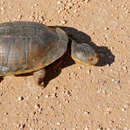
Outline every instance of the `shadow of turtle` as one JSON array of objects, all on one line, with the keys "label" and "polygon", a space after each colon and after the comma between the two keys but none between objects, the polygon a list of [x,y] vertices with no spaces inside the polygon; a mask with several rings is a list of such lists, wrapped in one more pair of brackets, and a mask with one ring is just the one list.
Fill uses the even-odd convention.
[{"label": "shadow of turtle", "polygon": [[60,74],[62,69],[66,67],[73,65],[71,64],[75,64],[75,63],[67,53],[64,55],[59,59],[50,65],[45,68],[46,70],[46,75],[44,79],[44,87],[46,87],[49,82],[50,81],[55,78]]}]

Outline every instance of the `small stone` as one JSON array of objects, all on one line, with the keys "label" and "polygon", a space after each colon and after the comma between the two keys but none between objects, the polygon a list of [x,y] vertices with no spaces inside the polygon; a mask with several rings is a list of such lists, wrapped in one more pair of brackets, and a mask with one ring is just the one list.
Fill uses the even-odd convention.
[{"label": "small stone", "polygon": [[114,80],[116,79],[112,79],[112,82],[116,81]]},{"label": "small stone", "polygon": [[122,108],[123,113],[125,110],[126,112],[126,108]]},{"label": "small stone", "polygon": [[89,74],[91,74],[91,70],[89,68],[88,73]]},{"label": "small stone", "polygon": [[99,68],[99,72],[103,72],[105,71],[101,68],[100,70]]},{"label": "small stone", "polygon": [[20,19],[23,17],[21,14],[20,15],[19,14],[17,18]]},{"label": "small stone", "polygon": [[23,96],[19,96],[18,99],[18,101],[20,101],[24,100],[24,97]]},{"label": "small stone", "polygon": [[52,90],[54,91],[58,90],[58,89],[57,85],[56,87],[53,87]]},{"label": "small stone", "polygon": [[65,103],[69,103],[70,101],[66,99],[65,98]]},{"label": "small stone", "polygon": [[3,114],[7,116],[9,114],[6,112]]},{"label": "small stone", "polygon": [[54,112],[54,107],[52,106],[48,106],[48,107],[49,110],[53,110]]},{"label": "small stone", "polygon": [[116,84],[120,84],[120,80],[116,80],[115,82]]},{"label": "small stone", "polygon": [[111,108],[108,107],[106,110],[106,111],[107,114],[111,114],[112,110],[111,112]]},{"label": "small stone", "polygon": [[66,21],[64,20],[61,21],[62,24],[66,24]]},{"label": "small stone", "polygon": [[45,21],[44,16],[40,16],[38,17],[39,21],[44,21],[44,19]]},{"label": "small stone", "polygon": [[85,130],[89,130],[89,127],[87,126],[83,129]]},{"label": "small stone", "polygon": [[34,7],[38,6],[38,3],[36,3],[35,2]]},{"label": "small stone", "polygon": [[110,38],[109,37],[106,33],[104,36],[104,37],[106,41]]},{"label": "small stone", "polygon": [[39,96],[36,96],[36,99],[39,99]]},{"label": "small stone", "polygon": [[84,112],[85,115],[89,115],[91,113],[87,111]]},{"label": "small stone", "polygon": [[125,67],[124,65],[123,70],[127,71],[128,67],[126,65]]},{"label": "small stone", "polygon": [[68,98],[69,97],[73,95],[71,93],[68,89],[67,94]]},{"label": "small stone", "polygon": [[90,1],[88,0],[83,0],[87,3]]},{"label": "small stone", "polygon": [[35,107],[36,109],[40,108],[40,104],[36,104]]},{"label": "small stone", "polygon": [[61,10],[58,10],[58,14],[62,13],[61,12]]},{"label": "small stone", "polygon": [[53,93],[49,96],[52,98],[56,98],[57,97],[57,93]]},{"label": "small stone", "polygon": [[105,27],[104,30],[109,30],[109,27]]},{"label": "small stone", "polygon": [[20,129],[25,128],[25,124],[19,124],[18,126]]},{"label": "small stone", "polygon": [[49,96],[50,95],[45,95],[45,98],[48,98]]},{"label": "small stone", "polygon": [[98,130],[102,130],[99,128],[95,129]]},{"label": "small stone", "polygon": [[57,4],[61,4],[61,1],[58,1]]},{"label": "small stone", "polygon": [[62,124],[59,122],[56,123],[58,126]]},{"label": "small stone", "polygon": [[2,11],[5,9],[2,7],[0,9]]},{"label": "small stone", "polygon": [[77,13],[79,11],[76,9],[72,12]]}]

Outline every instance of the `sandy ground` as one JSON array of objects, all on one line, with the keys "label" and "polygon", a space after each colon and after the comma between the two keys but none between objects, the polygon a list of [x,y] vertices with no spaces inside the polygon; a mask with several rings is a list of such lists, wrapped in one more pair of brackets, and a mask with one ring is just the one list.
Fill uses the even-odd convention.
[{"label": "sandy ground", "polygon": [[34,84],[33,76],[21,76],[17,77],[13,76],[7,76],[0,82],[0,130],[130,130],[130,27],[130,4],[129,0],[0,0],[0,23],[10,21],[36,21],[51,26],[56,26],[54,25],[62,26],[65,31],[79,42],[86,42],[92,45],[100,55],[100,64],[97,66],[84,66],[79,64],[75,64],[70,57],[64,57],[63,63],[59,67],[54,70],[48,70],[46,78],[46,88],[42,89]]}]

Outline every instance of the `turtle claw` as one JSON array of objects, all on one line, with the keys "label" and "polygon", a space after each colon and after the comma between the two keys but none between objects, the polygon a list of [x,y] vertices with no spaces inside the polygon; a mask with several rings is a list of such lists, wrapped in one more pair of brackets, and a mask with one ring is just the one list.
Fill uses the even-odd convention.
[{"label": "turtle claw", "polygon": [[34,72],[34,79],[37,85],[43,88],[44,88],[45,84],[44,86],[44,82],[45,72],[46,74],[45,69],[41,69],[43,70],[40,70],[36,72]]}]

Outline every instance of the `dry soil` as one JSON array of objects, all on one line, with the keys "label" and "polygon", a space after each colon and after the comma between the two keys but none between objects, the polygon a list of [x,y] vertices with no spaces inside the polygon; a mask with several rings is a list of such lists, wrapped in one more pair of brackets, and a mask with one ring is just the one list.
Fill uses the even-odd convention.
[{"label": "dry soil", "polygon": [[63,57],[63,62],[59,67],[54,70],[49,69],[46,78],[46,88],[42,89],[34,84],[33,76],[21,76],[17,77],[13,76],[7,76],[0,82],[0,130],[130,130],[130,1],[128,0],[0,0],[0,23],[11,21],[33,21],[45,24],[49,26],[53,26],[57,25],[62,27],[68,35],[70,35],[80,43],[85,42],[93,46],[100,55],[100,64],[97,66],[85,66],[73,63],[72,59],[68,57]]}]

